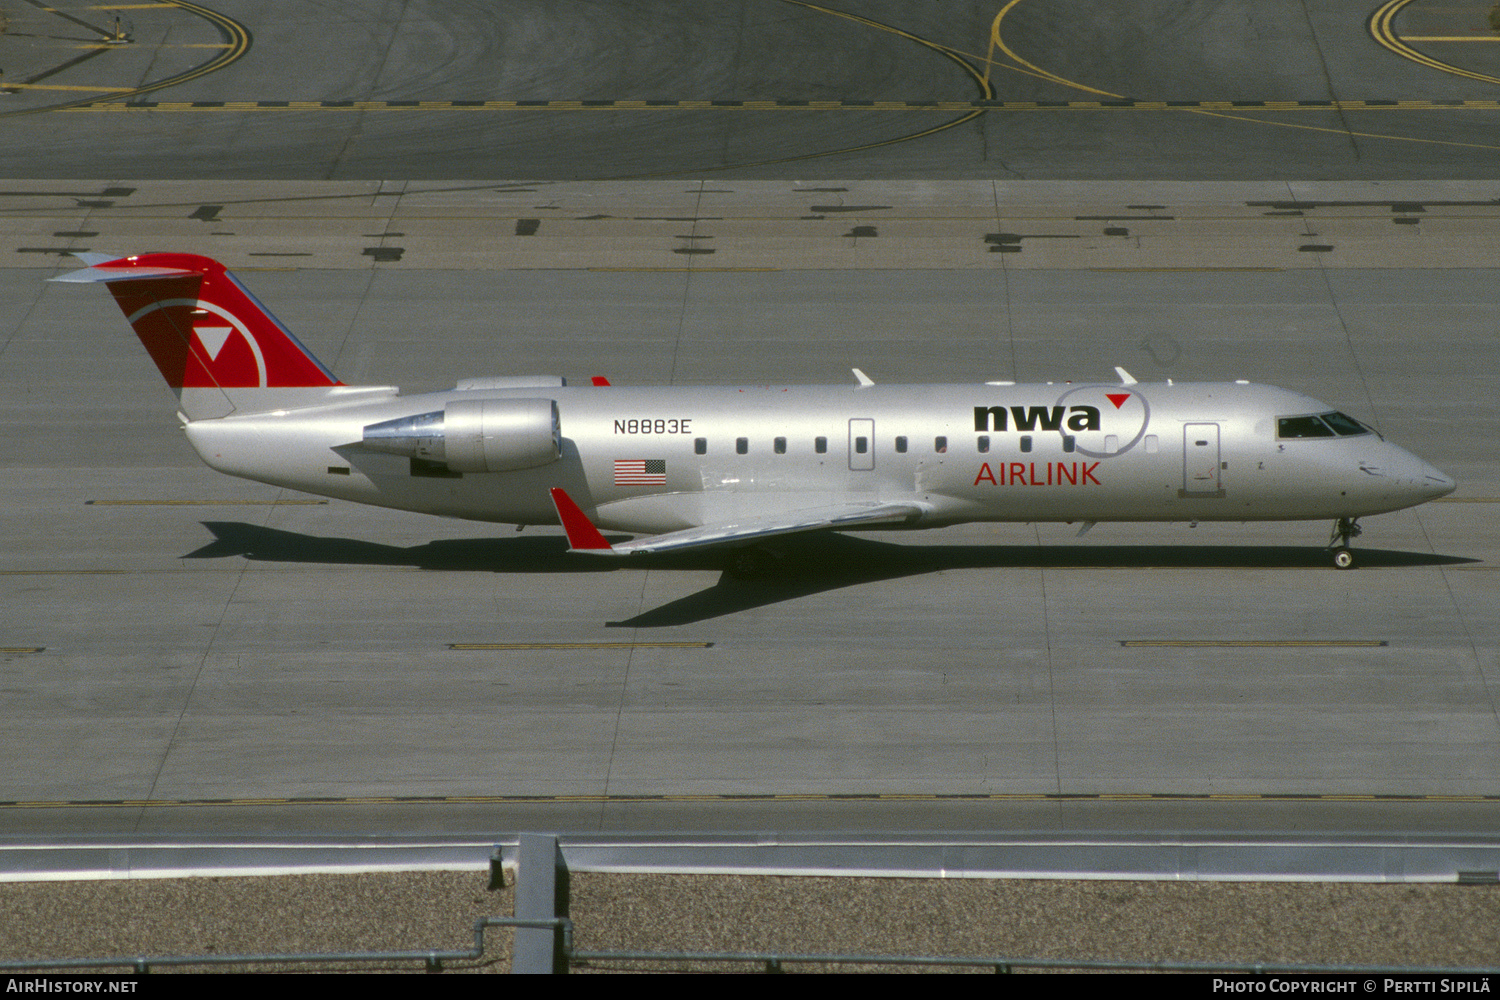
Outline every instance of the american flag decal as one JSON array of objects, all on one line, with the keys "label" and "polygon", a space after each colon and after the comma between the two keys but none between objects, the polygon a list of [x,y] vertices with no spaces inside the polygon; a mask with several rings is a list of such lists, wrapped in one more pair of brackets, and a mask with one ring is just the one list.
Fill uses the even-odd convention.
[{"label": "american flag decal", "polygon": [[637,485],[666,485],[666,464],[665,460],[614,460],[614,482],[616,486]]}]

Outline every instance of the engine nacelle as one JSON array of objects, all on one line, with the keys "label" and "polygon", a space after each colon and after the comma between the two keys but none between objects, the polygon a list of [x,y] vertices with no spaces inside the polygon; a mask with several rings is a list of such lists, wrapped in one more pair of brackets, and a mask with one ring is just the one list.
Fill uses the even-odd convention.
[{"label": "engine nacelle", "polygon": [[363,429],[363,446],[372,450],[442,464],[454,472],[503,472],[543,466],[561,458],[561,430],[556,401],[549,399],[477,399],[451,401],[442,410],[370,424]]}]

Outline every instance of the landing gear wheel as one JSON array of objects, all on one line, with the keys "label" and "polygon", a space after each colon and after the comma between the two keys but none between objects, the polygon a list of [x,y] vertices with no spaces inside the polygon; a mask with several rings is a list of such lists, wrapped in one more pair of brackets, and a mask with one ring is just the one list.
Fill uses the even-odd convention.
[{"label": "landing gear wheel", "polygon": [[1349,547],[1350,541],[1363,533],[1357,522],[1357,518],[1346,518],[1337,519],[1332,531],[1328,547],[1332,554],[1333,564],[1337,569],[1343,570],[1352,569],[1355,563],[1354,556]]}]

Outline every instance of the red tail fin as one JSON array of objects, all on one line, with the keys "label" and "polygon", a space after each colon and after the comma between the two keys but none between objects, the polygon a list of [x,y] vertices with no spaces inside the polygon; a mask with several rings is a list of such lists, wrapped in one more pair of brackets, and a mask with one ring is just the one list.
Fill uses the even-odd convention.
[{"label": "red tail fin", "polygon": [[170,386],[177,390],[201,388],[318,388],[342,385],[221,263],[198,255],[161,253],[101,261],[93,258],[89,269],[62,276],[60,280],[105,283]]}]

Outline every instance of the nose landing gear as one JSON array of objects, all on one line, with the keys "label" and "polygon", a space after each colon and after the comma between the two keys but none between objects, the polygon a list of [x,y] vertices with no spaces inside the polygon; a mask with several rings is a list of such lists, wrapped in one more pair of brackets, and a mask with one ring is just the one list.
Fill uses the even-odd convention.
[{"label": "nose landing gear", "polygon": [[1334,567],[1343,570],[1352,569],[1355,563],[1354,556],[1349,546],[1350,541],[1363,533],[1357,522],[1357,518],[1341,518],[1336,521],[1332,531],[1328,548],[1331,552]]}]

